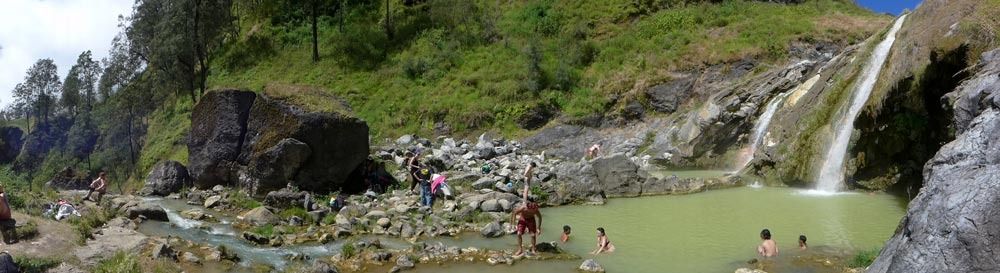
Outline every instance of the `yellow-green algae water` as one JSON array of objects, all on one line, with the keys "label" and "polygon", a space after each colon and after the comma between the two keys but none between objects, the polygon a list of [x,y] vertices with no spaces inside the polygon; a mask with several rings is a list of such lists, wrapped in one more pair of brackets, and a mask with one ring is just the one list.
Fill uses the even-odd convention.
[{"label": "yellow-green algae water", "polygon": [[[570,242],[561,246],[566,250],[585,259],[594,258],[609,272],[731,272],[740,267],[750,267],[745,261],[755,258],[761,228],[770,229],[781,253],[770,272],[825,272],[812,266],[797,265],[790,257],[810,254],[797,249],[797,239],[800,234],[806,235],[813,252],[847,252],[881,247],[892,234],[905,211],[905,199],[890,195],[862,193],[819,194],[792,188],[743,187],[731,189],[710,191],[691,195],[612,199],[604,206],[569,206],[543,209],[544,216],[542,241],[557,241],[564,224],[574,228]],[[574,261],[523,261],[511,266],[466,265],[419,265],[416,272],[573,272],[582,260]],[[493,248],[514,247],[514,236],[488,240],[466,237],[458,240],[461,244]],[[617,252],[595,256],[588,253],[596,247],[596,227],[604,227]]]}]

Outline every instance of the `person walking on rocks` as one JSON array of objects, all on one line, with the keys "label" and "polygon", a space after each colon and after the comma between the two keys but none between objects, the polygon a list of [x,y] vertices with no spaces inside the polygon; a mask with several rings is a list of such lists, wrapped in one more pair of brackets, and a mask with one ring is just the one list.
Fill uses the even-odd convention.
[{"label": "person walking on rocks", "polygon": [[534,175],[534,170],[537,166],[535,162],[531,162],[525,170],[524,175],[525,182],[524,184],[523,197],[522,195],[523,200],[527,201],[529,196],[530,191],[530,187],[531,181]]},{"label": "person walking on rocks", "polygon": [[100,172],[97,179],[96,179],[90,184],[88,193],[84,198],[84,200],[90,199],[90,195],[97,191],[97,198],[95,202],[99,203],[103,195],[106,193],[107,183],[106,172]]},{"label": "person walking on rocks", "polygon": [[408,152],[409,157],[406,162],[408,170],[411,180],[411,184],[410,191],[411,193],[415,191],[415,189],[420,182],[417,176],[420,169],[420,164],[419,160],[421,155],[419,151],[415,152]]},{"label": "person walking on rocks", "polygon": [[520,256],[524,254],[523,245],[523,235],[526,233],[530,234],[531,238],[531,244],[530,251],[533,255],[536,251],[537,235],[542,232],[542,216],[537,203],[532,200],[526,199],[525,205],[517,207],[512,214],[511,221],[516,223],[516,230],[518,247],[518,251],[513,256]]},{"label": "person walking on rocks", "polygon": [[431,186],[432,184],[431,178],[431,174],[429,169],[424,168],[419,170],[417,177],[421,188],[420,197],[420,202],[422,206],[433,207],[434,196],[433,195]]}]

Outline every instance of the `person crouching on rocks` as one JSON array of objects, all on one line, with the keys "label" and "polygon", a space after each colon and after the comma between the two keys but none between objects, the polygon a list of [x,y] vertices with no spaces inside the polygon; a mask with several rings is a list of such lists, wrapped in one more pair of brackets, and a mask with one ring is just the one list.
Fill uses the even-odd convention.
[{"label": "person crouching on rocks", "polygon": [[433,206],[434,197],[431,188],[431,175],[429,169],[424,168],[419,171],[417,178],[420,184],[421,192],[420,199],[420,203],[422,206],[431,207]]},{"label": "person crouching on rocks", "polygon": [[90,199],[91,194],[97,191],[97,198],[95,202],[99,203],[102,197],[106,192],[107,183],[106,174],[105,172],[100,172],[97,179],[96,179],[90,184],[88,193],[84,198],[84,200]]},{"label": "person crouching on rocks", "polygon": [[530,253],[534,254],[536,251],[537,235],[542,232],[542,215],[540,212],[538,204],[532,199],[525,199],[526,201],[525,205],[517,207],[512,214],[511,220],[516,223],[516,230],[518,247],[518,251],[513,256],[520,256],[524,254],[523,245],[523,235],[527,233],[530,234],[531,242]]}]

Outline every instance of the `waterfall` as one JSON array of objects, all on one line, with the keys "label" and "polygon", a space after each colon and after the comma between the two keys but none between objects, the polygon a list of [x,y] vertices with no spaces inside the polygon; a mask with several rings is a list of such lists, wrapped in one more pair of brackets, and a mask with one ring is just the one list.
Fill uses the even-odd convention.
[{"label": "waterfall", "polygon": [[791,92],[785,92],[771,99],[765,110],[758,119],[754,129],[753,135],[750,144],[750,148],[746,157],[740,167],[742,169],[753,160],[757,149],[761,143],[774,115],[784,100]]},{"label": "waterfall", "polygon": [[907,15],[904,14],[897,19],[883,41],[876,46],[864,68],[861,80],[857,82],[854,93],[847,111],[835,126],[835,133],[834,138],[827,152],[817,180],[817,190],[827,192],[835,192],[841,189],[844,179],[844,161],[856,118],[868,99],[895,40],[897,31],[899,30]]}]

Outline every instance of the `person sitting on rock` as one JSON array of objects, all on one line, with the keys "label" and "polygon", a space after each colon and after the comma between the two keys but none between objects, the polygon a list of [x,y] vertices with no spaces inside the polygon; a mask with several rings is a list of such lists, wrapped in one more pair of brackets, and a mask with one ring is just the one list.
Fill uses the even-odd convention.
[{"label": "person sitting on rock", "polygon": [[759,255],[765,257],[774,257],[778,255],[778,250],[775,242],[772,238],[771,232],[767,229],[763,229],[760,234],[761,239],[763,240],[761,244],[757,249]]},{"label": "person sitting on rock", "polygon": [[106,192],[107,183],[106,180],[106,172],[100,172],[97,179],[96,179],[90,184],[88,193],[84,198],[84,200],[89,200],[92,193],[97,192],[97,198],[95,202],[99,203],[102,197]]},{"label": "person sitting on rock", "polygon": [[799,246],[800,250],[807,250],[808,248],[807,241],[807,237],[804,235],[800,235],[799,238],[798,243],[799,241]]},{"label": "person sitting on rock", "polygon": [[571,233],[571,227],[568,225],[564,225],[563,227],[563,231],[560,241],[564,243],[568,241]]},{"label": "person sitting on rock", "polygon": [[0,184],[0,235],[2,235],[2,239],[5,244],[12,244],[17,241],[16,226],[16,220],[12,218],[12,210],[9,204],[8,199],[3,186]]},{"label": "person sitting on rock", "polygon": [[516,222],[516,232],[517,236],[518,250],[513,256],[519,256],[524,254],[523,245],[523,235],[526,233],[530,234],[531,240],[531,246],[530,251],[533,255],[536,251],[537,239],[537,235],[542,232],[542,216],[537,203],[535,203],[533,199],[526,199],[525,205],[521,206],[514,210],[511,217],[511,222]]},{"label": "person sitting on rock", "polygon": [[608,238],[605,231],[604,227],[598,227],[597,230],[598,248],[590,253],[596,255],[602,253],[610,253],[615,251],[615,247]]}]

